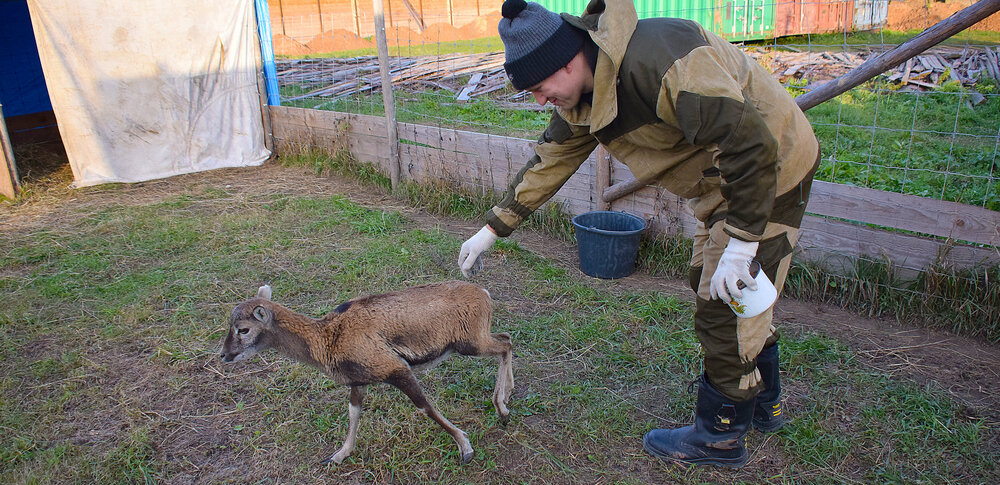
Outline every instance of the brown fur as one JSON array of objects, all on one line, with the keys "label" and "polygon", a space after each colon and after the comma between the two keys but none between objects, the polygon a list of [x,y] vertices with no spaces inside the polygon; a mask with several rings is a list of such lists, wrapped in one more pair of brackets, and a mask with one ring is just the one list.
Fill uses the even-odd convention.
[{"label": "brown fur", "polygon": [[448,431],[458,443],[463,463],[471,459],[472,449],[464,433],[441,416],[427,399],[412,373],[413,369],[434,364],[453,351],[466,355],[496,355],[500,361],[493,401],[499,415],[505,419],[509,413],[505,406],[513,387],[510,338],[508,334],[490,334],[492,302],[485,289],[467,282],[451,281],[415,287],[391,293],[357,298],[344,303],[323,318],[312,319],[270,301],[270,287],[262,287],[257,296],[238,305],[231,314],[229,331],[220,356],[227,362],[245,360],[261,350],[273,347],[294,359],[318,368],[338,382],[352,387],[348,436],[343,447],[326,460],[340,463],[353,449],[357,431],[357,420],[367,384],[386,382],[402,390],[417,406]]}]

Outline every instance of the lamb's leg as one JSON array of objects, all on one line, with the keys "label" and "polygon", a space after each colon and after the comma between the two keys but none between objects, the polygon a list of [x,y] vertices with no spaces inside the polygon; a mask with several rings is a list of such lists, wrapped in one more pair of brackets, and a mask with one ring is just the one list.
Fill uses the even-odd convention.
[{"label": "lamb's leg", "polygon": [[357,437],[362,406],[362,402],[366,394],[366,386],[362,385],[352,386],[349,401],[349,426],[346,438],[344,443],[340,449],[320,464],[326,464],[332,462],[339,464],[351,454],[355,448]]},{"label": "lamb's leg", "polygon": [[489,350],[495,352],[500,351],[498,371],[493,398],[493,402],[500,418],[505,421],[509,415],[509,411],[506,406],[511,396],[514,385],[512,369],[512,347],[509,334],[504,333],[490,334],[495,343]]},{"label": "lamb's leg", "polygon": [[453,349],[463,355],[476,356],[499,356],[499,367],[493,397],[493,402],[501,420],[505,421],[509,415],[506,405],[510,398],[513,388],[512,359],[512,347],[509,334],[504,333],[490,334],[488,330],[488,326],[484,326],[481,333],[465,340],[457,341],[452,345]]},{"label": "lamb's leg", "polygon": [[408,367],[396,372],[384,381],[395,386],[407,395],[415,405],[419,409],[429,416],[449,433],[458,445],[461,459],[463,464],[469,462],[473,456],[474,451],[465,432],[455,426],[438,412],[425,396],[419,383]]}]

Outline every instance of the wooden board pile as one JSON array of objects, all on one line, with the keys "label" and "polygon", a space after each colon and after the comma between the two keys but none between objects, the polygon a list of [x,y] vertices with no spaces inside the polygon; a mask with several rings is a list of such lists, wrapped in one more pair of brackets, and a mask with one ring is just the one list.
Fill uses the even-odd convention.
[{"label": "wooden board pile", "polygon": [[[503,68],[504,56],[502,52],[481,54],[451,54],[439,56],[401,57],[390,57],[389,72],[393,86],[423,85],[455,93],[459,91],[461,80],[467,76],[477,80],[476,85],[465,96],[480,95],[503,88],[506,84],[506,75]],[[378,58],[373,55],[351,58],[333,58],[286,60],[277,60],[279,86],[296,85],[308,90],[305,94],[283,99],[287,101],[306,98],[337,98],[382,89]]]},{"label": "wooden board pile", "polygon": [[[940,46],[929,50],[905,62],[883,74],[884,79],[902,84],[904,88],[917,89],[936,89],[949,80],[957,81],[967,86],[973,86],[979,78],[991,78],[1000,82],[1000,48],[968,48]],[[805,79],[813,86],[840,76],[857,67],[875,54],[867,52],[783,52],[755,50],[747,52],[772,71],[783,83],[793,79]]]},{"label": "wooden board pile", "polygon": [[[390,58],[389,72],[394,86],[423,86],[451,92],[460,101],[495,92],[508,86],[506,74],[503,68],[504,56],[502,52],[479,54],[451,54],[432,56]],[[352,58],[336,58],[277,60],[279,86],[297,86],[307,91],[297,96],[282,99],[286,101],[308,98],[338,98],[382,89],[377,56],[363,56]],[[902,83],[905,89],[934,89],[950,79],[971,87],[979,78],[986,77],[1000,81],[1000,48],[983,48],[938,46],[911,59],[883,75],[889,81]],[[839,76],[860,65],[875,54],[868,52],[831,52],[825,51],[803,52],[750,48],[746,51],[783,82],[803,78],[810,88]],[[508,93],[500,98],[523,99],[526,93]]]}]

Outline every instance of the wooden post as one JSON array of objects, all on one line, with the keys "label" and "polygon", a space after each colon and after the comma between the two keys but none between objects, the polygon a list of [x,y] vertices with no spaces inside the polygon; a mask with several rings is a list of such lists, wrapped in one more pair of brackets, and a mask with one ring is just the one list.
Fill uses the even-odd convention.
[{"label": "wooden post", "polygon": [[283,7],[282,0],[278,0],[279,10],[279,16],[281,20],[282,32],[283,35],[287,35],[285,29],[285,25],[283,11]]},{"label": "wooden post", "polygon": [[600,144],[594,152],[596,166],[595,175],[595,199],[597,203],[597,210],[609,210],[611,206],[610,202],[604,200],[603,195],[610,185],[611,177],[611,157],[605,146]]},{"label": "wooden post", "polygon": [[319,17],[320,33],[321,35],[325,30],[323,24],[322,14],[321,1],[323,0],[317,0],[317,5]]},{"label": "wooden post", "polygon": [[395,112],[394,99],[391,82],[383,5],[382,0],[373,0],[375,29],[383,96],[386,119],[387,139],[390,149],[389,170],[392,190],[396,189],[400,180],[400,164],[398,131]]},{"label": "wooden post", "polygon": [[361,33],[360,27],[359,14],[359,10],[357,2],[359,0],[351,0],[352,14],[354,21],[356,29],[356,33],[358,37],[363,37]]},{"label": "wooden post", "polygon": [[2,110],[2,104],[0,104],[0,151],[4,164],[0,173],[0,194],[13,199],[19,190],[18,176],[12,147],[10,142],[6,125]]},{"label": "wooden post", "polygon": [[[835,97],[867,81],[894,66],[898,65],[955,34],[975,24],[1000,10],[1000,0],[981,0],[976,3],[939,22],[915,37],[892,49],[872,58],[840,77],[829,81],[817,88],[795,98],[796,104],[804,111]],[[612,202],[641,188],[648,184],[632,178],[609,187],[602,198],[606,201]]]}]

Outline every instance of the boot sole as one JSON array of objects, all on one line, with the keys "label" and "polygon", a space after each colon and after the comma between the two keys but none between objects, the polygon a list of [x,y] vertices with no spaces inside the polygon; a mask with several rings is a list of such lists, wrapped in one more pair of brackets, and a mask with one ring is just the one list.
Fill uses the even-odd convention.
[{"label": "boot sole", "polygon": [[761,422],[756,420],[750,422],[756,430],[762,433],[773,433],[778,430],[786,424],[784,419]]},{"label": "boot sole", "polygon": [[752,422],[752,426],[760,432],[763,433],[773,433],[777,431],[784,426],[784,422],[778,423],[775,425],[766,425],[758,424],[758,422]]},{"label": "boot sole", "polygon": [[650,447],[645,437],[643,439],[644,449],[653,456],[671,464],[688,465],[709,465],[734,469],[741,469],[748,461],[749,457],[746,453],[742,457],[728,459],[726,458],[714,458],[708,457],[686,460],[663,454]]}]

